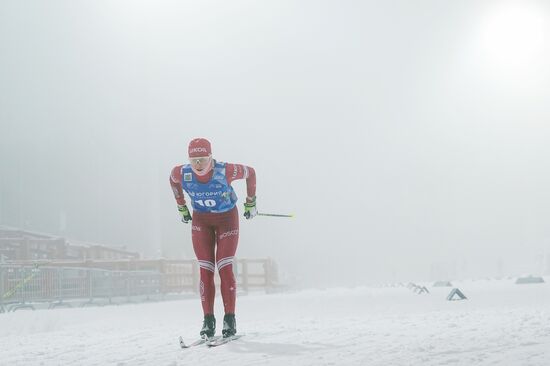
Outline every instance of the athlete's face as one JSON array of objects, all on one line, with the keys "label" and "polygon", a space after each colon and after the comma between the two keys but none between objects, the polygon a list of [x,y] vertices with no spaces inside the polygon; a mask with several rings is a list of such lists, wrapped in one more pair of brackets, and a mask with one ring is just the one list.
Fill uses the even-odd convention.
[{"label": "athlete's face", "polygon": [[189,157],[190,163],[194,172],[199,175],[203,175],[207,174],[210,170],[212,161],[212,157],[210,154],[209,156],[201,157]]}]

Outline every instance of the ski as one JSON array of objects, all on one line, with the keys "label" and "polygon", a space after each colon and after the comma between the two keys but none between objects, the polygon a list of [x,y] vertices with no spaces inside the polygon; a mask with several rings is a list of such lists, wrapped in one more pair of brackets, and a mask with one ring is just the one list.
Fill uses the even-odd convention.
[{"label": "ski", "polygon": [[211,340],[205,343],[209,347],[214,347],[222,345],[238,339],[242,337],[244,335],[235,335],[224,338],[222,337],[217,337],[219,338]]},{"label": "ski", "polygon": [[211,338],[201,338],[189,344],[186,344],[181,336],[179,338],[180,348],[185,349],[201,345],[207,342],[213,342],[221,338],[220,336],[216,336]]}]

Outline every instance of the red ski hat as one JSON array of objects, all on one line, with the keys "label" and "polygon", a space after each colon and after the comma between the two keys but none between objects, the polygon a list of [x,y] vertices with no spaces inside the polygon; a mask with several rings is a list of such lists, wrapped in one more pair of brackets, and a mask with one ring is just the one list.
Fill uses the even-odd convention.
[{"label": "red ski hat", "polygon": [[203,138],[195,138],[189,143],[188,152],[189,157],[203,157],[207,156],[211,154],[211,145],[209,141]]}]

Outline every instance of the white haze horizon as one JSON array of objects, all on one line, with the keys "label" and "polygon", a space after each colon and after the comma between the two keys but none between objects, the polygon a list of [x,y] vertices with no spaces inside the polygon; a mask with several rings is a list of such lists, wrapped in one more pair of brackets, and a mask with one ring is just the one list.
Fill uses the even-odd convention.
[{"label": "white haze horizon", "polygon": [[[187,143],[196,136],[210,139],[216,160],[252,165],[257,172],[258,211],[296,214],[292,219],[258,217],[250,221],[242,220],[237,257],[273,257],[287,281],[308,286],[351,286],[377,282],[503,276],[526,273],[547,273],[550,268],[550,171],[547,167],[550,154],[550,6],[542,1],[404,1],[387,2],[201,1],[127,1],[2,1],[0,13],[0,224],[135,250],[149,257],[194,258],[189,225],[180,223],[168,179],[171,168],[186,162]],[[245,182],[234,182],[242,215]]]}]

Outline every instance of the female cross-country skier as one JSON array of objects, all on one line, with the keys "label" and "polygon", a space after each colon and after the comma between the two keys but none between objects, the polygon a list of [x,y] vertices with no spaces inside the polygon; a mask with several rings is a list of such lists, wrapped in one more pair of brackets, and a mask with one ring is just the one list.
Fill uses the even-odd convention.
[{"label": "female cross-country skier", "polygon": [[[256,205],[256,178],[254,169],[245,165],[220,162],[213,159],[210,142],[203,138],[196,138],[190,142],[188,148],[189,164],[179,165],[173,168],[170,177],[170,181],[182,222],[187,223],[192,222],[192,238],[193,248],[200,266],[200,294],[204,316],[203,326],[200,332],[202,338],[212,338],[215,334],[214,300],[215,296],[214,274],[216,265],[221,281],[221,292],[225,311],[222,333],[223,337],[229,337],[236,334],[235,308],[236,296],[236,283],[233,271],[233,259],[237,249],[239,234],[239,219],[236,205],[237,197],[231,185],[234,180],[246,179],[247,195],[244,205],[244,217],[251,220],[257,214]],[[192,217],[186,203],[183,191],[189,196],[193,210]]]}]

